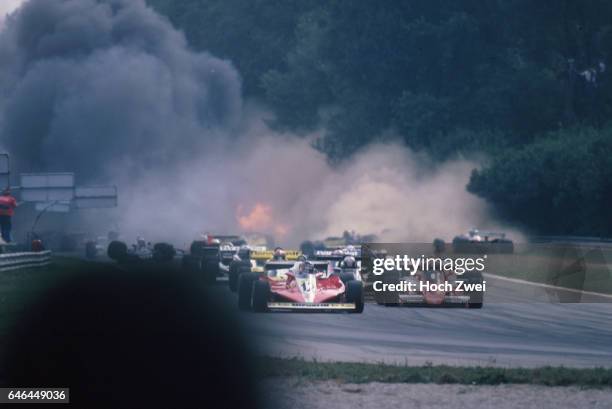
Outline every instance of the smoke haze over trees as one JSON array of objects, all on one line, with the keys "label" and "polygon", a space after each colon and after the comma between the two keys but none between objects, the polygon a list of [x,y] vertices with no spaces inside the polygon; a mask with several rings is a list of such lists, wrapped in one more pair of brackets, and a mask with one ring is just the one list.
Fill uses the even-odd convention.
[{"label": "smoke haze over trees", "polygon": [[[184,245],[204,232],[254,232],[276,234],[279,243],[294,245],[307,238],[318,238],[348,230],[378,234],[393,240],[430,240],[432,235],[449,237],[474,225],[497,225],[486,204],[463,188],[475,163],[465,160],[450,160],[440,165],[398,143],[372,144],[345,152],[352,159],[332,165],[326,151],[313,149],[312,142],[325,133],[312,132],[301,138],[293,132],[282,134],[270,128],[268,114],[261,104],[244,102],[243,94],[254,98],[266,90],[256,86],[242,60],[202,48],[194,49],[172,23],[139,0],[28,0],[7,19],[0,34],[0,145],[11,154],[14,174],[36,171],[52,172],[63,171],[76,172],[77,184],[118,184],[120,208],[69,218],[79,230],[103,232],[118,228],[128,240],[141,235],[152,241],[164,240]],[[274,57],[254,65],[264,68],[283,59]],[[266,33],[266,44],[284,38],[276,33]],[[244,9],[244,25],[248,22],[254,10]],[[69,225],[52,229],[69,230]],[[249,48],[244,55],[255,56]],[[288,20],[287,27],[299,24]],[[241,75],[236,66],[248,72]]]},{"label": "smoke haze over trees", "polygon": [[[88,183],[112,178],[128,183],[123,202],[139,204],[126,213],[142,227],[152,215],[143,211],[162,184],[183,199],[165,225],[174,226],[180,214],[194,214],[207,202],[203,226],[215,219],[224,230],[236,222],[235,206],[248,210],[261,198],[279,204],[270,219],[303,220],[296,228],[307,234],[349,228],[339,215],[354,214],[325,203],[310,212],[299,197],[316,197],[322,191],[346,193],[334,203],[363,204],[363,186],[375,187],[368,194],[379,195],[389,186],[367,182],[392,174],[401,185],[387,197],[404,198],[414,189],[459,197],[462,224],[448,220],[449,230],[490,221],[489,212],[477,196],[486,199],[504,220],[540,233],[612,235],[610,196],[612,88],[609,54],[612,50],[612,4],[606,1],[502,0],[484,3],[467,0],[360,2],[344,0],[263,1],[213,0],[145,0],[114,0],[30,0],[0,25],[0,144],[14,156],[15,170],[75,171]],[[294,175],[317,175],[317,183],[302,178],[298,189],[271,168],[264,152],[283,152],[283,166],[308,163],[308,171],[291,170]],[[427,235],[449,209],[428,215],[432,222],[418,227],[408,221],[398,228]],[[213,208],[206,200],[212,192],[222,198]],[[446,177],[440,170],[461,169],[454,177]],[[372,219],[360,220],[366,228],[380,223]],[[250,103],[266,115],[250,115]],[[425,202],[413,212],[438,206]],[[270,174],[264,187],[258,174]],[[322,217],[330,220],[309,231]],[[427,173],[431,184],[419,185]],[[361,164],[374,159],[388,163]],[[306,151],[312,145],[320,152]]]},{"label": "smoke haze over trees", "polygon": [[496,2],[432,0],[372,2],[340,0],[273,1],[201,0],[147,0],[184,32],[192,46],[232,60],[243,77],[246,95],[264,101],[277,115],[273,125],[278,129],[304,133],[323,128],[316,145],[333,160],[342,160],[369,144],[397,134],[407,146],[442,160],[481,151],[490,158],[469,182],[469,190],[493,203],[503,217],[542,233],[612,235],[611,212],[609,202],[612,187],[609,176],[612,105],[611,57],[612,47],[612,3],[604,0],[583,1],[577,0],[552,1],[502,0]]}]

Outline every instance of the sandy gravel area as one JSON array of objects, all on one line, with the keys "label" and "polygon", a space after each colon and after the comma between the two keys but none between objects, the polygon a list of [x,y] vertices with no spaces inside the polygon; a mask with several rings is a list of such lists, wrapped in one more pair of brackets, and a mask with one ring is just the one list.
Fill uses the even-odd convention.
[{"label": "sandy gravel area", "polygon": [[284,380],[268,379],[260,384],[267,400],[266,409],[334,409],[375,408],[380,409],[397,408],[432,409],[508,409],[512,408],[531,409],[612,409],[612,389],[582,389],[578,387],[551,387],[527,385],[510,385],[486,386],[419,384],[385,384],[381,383],[359,384],[347,384],[330,381],[320,382],[308,382],[295,379]]}]

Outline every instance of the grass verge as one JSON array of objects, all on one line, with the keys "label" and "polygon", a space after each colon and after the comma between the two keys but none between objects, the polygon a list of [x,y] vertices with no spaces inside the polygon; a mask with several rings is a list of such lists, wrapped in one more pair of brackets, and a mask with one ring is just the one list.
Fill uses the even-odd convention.
[{"label": "grass verge", "polygon": [[381,364],[338,362],[326,362],[308,361],[297,358],[286,359],[280,358],[265,357],[261,358],[259,367],[262,375],[267,378],[280,377],[296,377],[314,381],[334,380],[349,383],[368,383],[372,382],[389,383],[424,383],[447,384],[491,385],[508,384],[529,384],[551,386],[576,386],[592,388],[612,388],[612,369],[599,368],[587,369],[580,369],[560,367],[545,367],[532,369],[518,368],[474,367],[437,366],[429,365],[416,367]]}]

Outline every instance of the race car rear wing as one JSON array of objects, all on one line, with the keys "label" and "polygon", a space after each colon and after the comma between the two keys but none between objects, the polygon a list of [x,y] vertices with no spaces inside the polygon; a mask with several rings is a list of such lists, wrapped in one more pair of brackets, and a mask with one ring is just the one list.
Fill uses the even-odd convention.
[{"label": "race car rear wing", "polygon": [[338,261],[343,259],[348,256],[353,256],[357,260],[361,259],[361,249],[355,249],[351,251],[344,249],[337,249],[335,250],[320,250],[316,251],[314,255],[315,259],[320,260],[329,260]]},{"label": "race car rear wing", "polygon": [[[269,260],[265,265],[263,270],[273,270],[290,269],[295,265],[295,261],[287,261],[283,260],[279,261]],[[314,266],[315,270],[322,271],[328,269],[329,263],[326,261],[309,261]]]},{"label": "race car rear wing", "polygon": [[[252,251],[250,257],[251,259],[256,260],[271,260],[274,255],[274,251],[269,250],[265,251]],[[286,260],[297,260],[302,254],[302,252],[297,250],[285,250]]]}]

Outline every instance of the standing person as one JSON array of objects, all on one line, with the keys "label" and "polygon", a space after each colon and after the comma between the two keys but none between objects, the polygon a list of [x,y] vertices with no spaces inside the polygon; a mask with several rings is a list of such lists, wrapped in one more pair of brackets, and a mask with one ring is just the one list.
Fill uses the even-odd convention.
[{"label": "standing person", "polygon": [[0,197],[0,227],[2,239],[7,243],[11,242],[12,217],[14,214],[14,210],[18,205],[16,200],[11,194],[10,188],[7,187],[2,193]]}]

